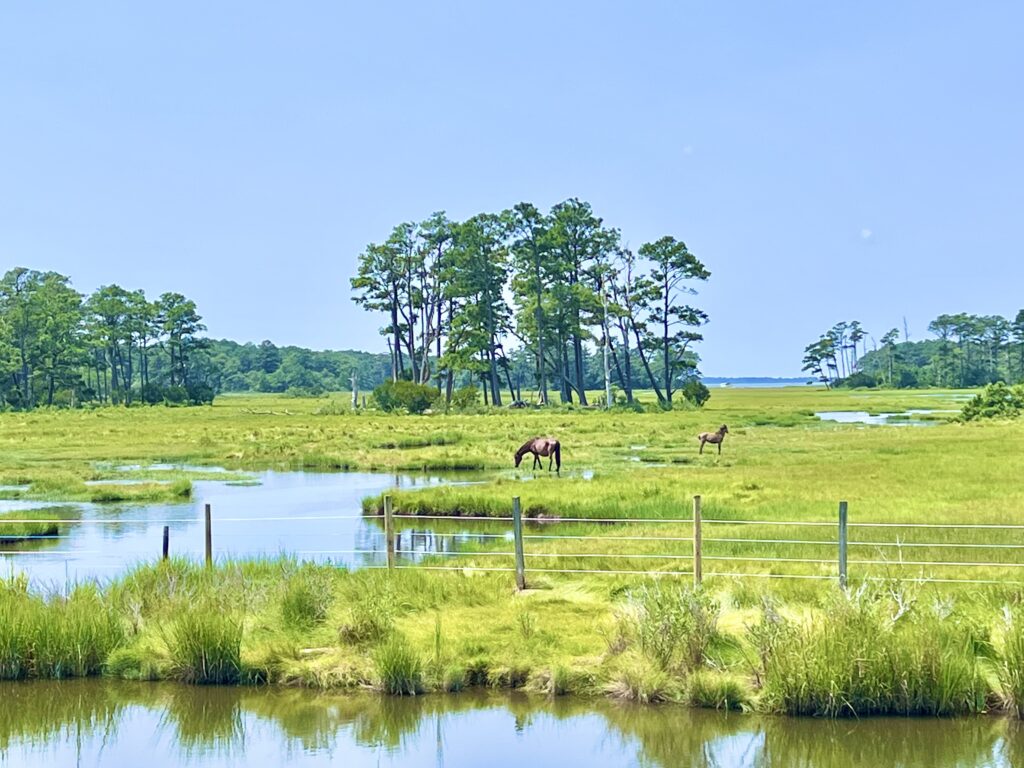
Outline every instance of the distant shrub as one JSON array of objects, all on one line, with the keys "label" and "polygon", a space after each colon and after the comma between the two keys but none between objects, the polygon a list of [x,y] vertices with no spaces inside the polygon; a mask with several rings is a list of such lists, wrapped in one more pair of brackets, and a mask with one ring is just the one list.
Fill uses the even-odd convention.
[{"label": "distant shrub", "polygon": [[968,421],[986,418],[1013,418],[1019,416],[1024,410],[1024,384],[1019,384],[1011,387],[1002,382],[987,385],[982,393],[977,395],[964,406],[961,415],[961,420]]},{"label": "distant shrub", "polygon": [[878,386],[878,381],[875,375],[863,371],[859,371],[841,380],[840,386],[848,388],[874,388]]},{"label": "distant shrub", "polygon": [[689,378],[680,390],[680,392],[687,401],[701,408],[709,399],[711,395],[710,391],[706,385],[698,379],[694,378]]},{"label": "distant shrub", "polygon": [[437,397],[437,390],[432,387],[407,381],[387,382],[374,389],[373,395],[378,405],[382,410],[390,412],[401,410],[405,410],[413,414],[420,414],[429,409]]},{"label": "distant shrub", "polygon": [[451,407],[458,411],[470,411],[476,409],[480,403],[480,391],[474,386],[470,385],[457,389],[452,393],[451,402]]}]

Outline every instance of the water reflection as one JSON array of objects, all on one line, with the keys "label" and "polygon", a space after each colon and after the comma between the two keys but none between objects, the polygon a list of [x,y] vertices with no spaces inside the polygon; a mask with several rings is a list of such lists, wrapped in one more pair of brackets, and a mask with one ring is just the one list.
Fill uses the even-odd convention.
[{"label": "water reflection", "polygon": [[838,722],[808,719],[773,718],[689,710],[670,706],[648,707],[618,705],[607,702],[475,693],[400,699],[364,694],[322,694],[292,689],[206,688],[106,681],[0,683],[0,763],[11,766],[54,765],[135,766],[143,754],[148,767],[181,766],[368,764],[414,766],[514,766],[615,765],[762,768],[828,768],[853,765],[928,768],[936,766],[1008,768],[1024,761],[1024,736],[1018,723],[1000,718],[939,719],[871,719]]}]

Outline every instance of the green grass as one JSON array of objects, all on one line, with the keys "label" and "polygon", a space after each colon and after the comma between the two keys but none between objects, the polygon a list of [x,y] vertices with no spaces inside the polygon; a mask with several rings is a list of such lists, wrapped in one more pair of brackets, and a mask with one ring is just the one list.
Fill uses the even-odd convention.
[{"label": "green grass", "polygon": [[[56,536],[59,532],[60,515],[47,510],[31,510],[0,513],[0,546],[17,544],[33,537],[49,537]],[[24,520],[30,520],[33,522],[11,522]]]},{"label": "green grass", "polygon": [[[138,568],[89,597],[121,628],[88,661],[38,665],[35,616],[61,617],[60,602],[5,590],[0,599],[0,671],[13,677],[104,672],[126,678],[280,683],[347,689],[374,687],[398,693],[483,687],[522,688],[550,695],[606,693],[635,701],[677,701],[699,706],[829,715],[976,712],[998,702],[1020,711],[1021,631],[1002,611],[1024,599],[1014,549],[964,549],[935,546],[956,543],[1024,544],[1024,532],[1010,530],[851,528],[850,597],[836,589],[836,505],[847,499],[852,523],[1008,523],[1024,508],[1024,428],[1017,422],[864,428],[816,421],[814,411],[956,407],[948,392],[828,392],[817,389],[751,390],[716,390],[706,409],[642,413],[562,408],[411,417],[325,408],[323,400],[227,397],[210,407],[0,415],[0,485],[29,485],[29,496],[62,499],[109,491],[164,497],[183,492],[192,475],[143,470],[141,486],[84,485],[86,480],[118,479],[123,463],[184,462],[248,469],[309,467],[393,470],[473,467],[477,484],[425,487],[393,494],[397,513],[507,518],[513,496],[520,496],[526,520],[527,593],[515,594],[510,573],[404,571],[350,573],[284,559],[226,564],[210,570],[179,561]],[[512,452],[524,439],[554,433],[563,443],[563,475],[512,468]],[[692,496],[703,498],[705,589],[688,590]],[[511,566],[505,539],[463,546],[462,565]],[[505,520],[429,520],[434,532],[505,533]],[[697,432],[730,426],[723,453],[697,454]],[[667,578],[546,572],[556,569],[656,571]],[[925,584],[910,590],[916,577],[992,580],[996,585]],[[726,539],[799,539],[809,544],[741,542]],[[826,580],[767,579],[768,575],[818,576]],[[380,513],[380,498],[365,500],[366,512]],[[779,526],[780,521],[827,523],[813,527]],[[554,534],[596,539],[536,538]]]}]

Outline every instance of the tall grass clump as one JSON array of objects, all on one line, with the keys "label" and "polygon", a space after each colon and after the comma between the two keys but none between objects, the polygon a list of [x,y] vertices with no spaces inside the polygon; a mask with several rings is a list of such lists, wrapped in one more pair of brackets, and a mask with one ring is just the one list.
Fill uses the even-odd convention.
[{"label": "tall grass clump", "polygon": [[385,693],[396,695],[416,695],[423,692],[423,662],[402,635],[395,635],[376,649],[373,655],[374,666],[379,686]]},{"label": "tall grass clump", "polygon": [[66,598],[58,596],[40,605],[40,610],[34,611],[35,623],[33,630],[33,672],[35,676],[49,678],[78,677],[100,674],[110,653],[123,642],[125,635],[122,624],[110,606],[95,586],[85,585],[77,588]]},{"label": "tall grass clump", "polygon": [[1004,706],[1018,718],[1024,718],[1024,609],[1018,606],[1004,608],[1003,635],[1003,644],[999,664],[999,675]]},{"label": "tall grass clump", "polygon": [[706,670],[698,670],[688,677],[685,697],[688,704],[695,707],[726,710],[748,709],[752,707],[753,693],[748,682],[735,674]]},{"label": "tall grass clump", "polygon": [[986,631],[953,608],[951,601],[922,605],[898,588],[885,594],[862,589],[849,595],[839,594],[829,598],[821,615],[811,621],[782,618],[771,605],[765,607],[761,622],[749,631],[760,653],[761,666],[757,673],[763,685],[762,700],[767,709],[791,714],[836,717],[878,714],[918,715],[954,715],[982,710],[986,691],[980,668],[981,659],[991,654]]},{"label": "tall grass clump", "polygon": [[324,622],[333,601],[333,588],[330,571],[326,568],[306,563],[286,579],[281,599],[281,610],[282,618],[288,626],[307,630]]},{"label": "tall grass clump", "polygon": [[618,631],[626,645],[635,645],[645,657],[657,664],[660,669],[671,672],[684,672],[700,668],[706,662],[708,651],[719,636],[717,626],[720,610],[718,603],[704,590],[654,581],[629,592],[625,605],[620,608],[617,617]]},{"label": "tall grass clump", "polygon": [[0,583],[0,679],[9,680],[27,677],[31,670],[31,660],[32,628],[35,622],[33,614],[39,608],[27,592],[28,579],[23,576],[13,576]]},{"label": "tall grass clump", "polygon": [[242,622],[235,617],[225,613],[217,606],[200,604],[194,608],[187,610],[172,624],[164,637],[170,658],[172,675],[181,682],[193,684],[231,684],[240,682],[242,669],[241,658]]},{"label": "tall grass clump", "polygon": [[390,636],[394,628],[394,602],[389,589],[368,591],[355,599],[349,606],[345,620],[338,628],[339,639],[344,643],[355,645],[380,641]]},{"label": "tall grass clump", "polygon": [[0,679],[16,679],[28,677],[51,678],[82,677],[101,673],[108,657],[125,639],[122,624],[94,586],[81,586],[68,596],[53,596],[48,600],[28,592],[26,579],[13,577],[0,587]]}]

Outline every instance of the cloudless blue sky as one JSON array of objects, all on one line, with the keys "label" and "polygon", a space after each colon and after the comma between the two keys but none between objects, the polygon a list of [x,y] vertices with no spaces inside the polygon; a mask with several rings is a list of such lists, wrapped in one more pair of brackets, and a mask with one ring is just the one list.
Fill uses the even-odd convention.
[{"label": "cloudless blue sky", "polygon": [[798,375],[803,347],[838,320],[860,319],[876,338],[906,317],[913,338],[924,338],[928,321],[944,311],[1013,315],[1024,306],[1024,260],[1020,244],[1024,210],[1024,6],[1011,2],[474,2],[423,2],[7,3],[0,11],[0,269],[21,265],[67,273],[81,292],[114,282],[155,295],[173,289],[196,299],[212,336],[328,348],[384,349],[375,319],[351,304],[348,282],[363,246],[385,238],[393,225],[444,209],[455,219],[529,200],[544,208],[574,195],[588,201],[634,247],[668,233],[683,239],[713,273],[697,300],[711,316],[700,351],[708,375]]}]

